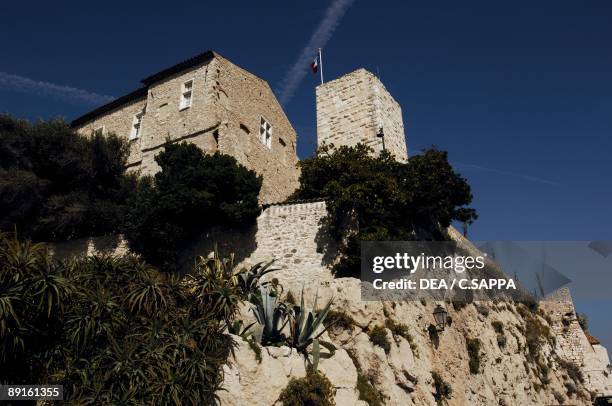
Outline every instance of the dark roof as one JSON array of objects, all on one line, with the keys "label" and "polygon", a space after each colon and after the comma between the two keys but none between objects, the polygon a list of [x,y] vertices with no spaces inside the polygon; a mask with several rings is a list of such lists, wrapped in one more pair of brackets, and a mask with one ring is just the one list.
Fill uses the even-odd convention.
[{"label": "dark roof", "polygon": [[197,65],[199,65],[207,62],[214,58],[215,54],[214,52],[209,50],[179,63],[161,71],[149,76],[141,81],[146,87],[165,78],[176,73],[183,71]]},{"label": "dark roof", "polygon": [[99,116],[120,106],[126,103],[140,98],[146,96],[148,86],[176,73],[186,70],[190,68],[210,61],[215,55],[214,51],[209,50],[172,66],[147,77],[140,82],[145,86],[130,93],[120,97],[81,116],[71,122],[71,127],[76,127],[94,119]]},{"label": "dark roof", "polygon": [[142,87],[134,91],[118,98],[87,113],[77,118],[71,122],[71,127],[76,127],[81,125],[87,122],[92,120],[98,116],[112,110],[125,104],[133,100],[136,100],[146,96],[147,94],[147,87]]}]

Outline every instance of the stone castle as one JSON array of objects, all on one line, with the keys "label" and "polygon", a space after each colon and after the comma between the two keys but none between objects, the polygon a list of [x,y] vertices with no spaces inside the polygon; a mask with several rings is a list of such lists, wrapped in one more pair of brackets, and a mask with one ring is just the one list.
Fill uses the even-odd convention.
[{"label": "stone castle", "polygon": [[[138,170],[143,174],[153,174],[159,169],[154,158],[168,142],[191,142],[207,153],[220,152],[234,157],[239,163],[263,176],[263,183],[260,199],[263,204],[283,201],[296,189],[298,180],[297,134],[266,81],[239,67],[213,51],[208,51],[153,74],[141,81],[142,87],[74,120],[71,125],[82,134],[88,135],[94,132],[113,133],[128,140],[130,145],[129,170]],[[362,68],[340,78],[316,87],[318,143],[332,143],[336,145],[354,145],[360,142],[367,144],[377,151],[385,147],[401,161],[406,161],[407,155],[401,109],[399,105],[375,76]]]},{"label": "stone castle", "polygon": [[[213,230],[204,235],[203,242],[191,248],[196,254],[207,255],[215,242],[226,243],[238,252],[237,259],[246,265],[275,258],[280,271],[275,274],[293,293],[304,287],[309,295],[335,296],[337,305],[351,314],[361,326],[384,324],[387,316],[409,325],[414,343],[396,337],[390,355],[371,344],[363,332],[351,337],[330,337],[340,346],[337,355],[321,363],[321,369],[334,384],[337,405],[366,404],[357,398],[355,387],[358,373],[367,373],[390,404],[438,404],[431,394],[432,371],[436,370],[453,385],[453,404],[555,404],[555,392],[563,391],[567,379],[560,367],[552,365],[549,381],[545,386],[524,355],[525,342],[523,322],[512,307],[491,304],[491,313],[486,320],[473,309],[453,313],[453,326],[441,336],[440,348],[432,349],[425,329],[434,304],[404,303],[390,305],[360,301],[359,281],[352,278],[333,278],[322,246],[327,236],[322,223],[326,213],[325,202],[277,203],[286,199],[297,187],[299,174],[296,151],[297,135],[267,82],[237,66],[214,52],[209,51],[142,79],[143,87],[73,121],[72,126],[85,135],[93,132],[114,133],[130,141],[129,169],[153,175],[158,169],[153,157],[169,142],[191,142],[210,154],[216,151],[234,156],[238,162],[262,175],[264,179],[260,200],[266,207],[251,230]],[[376,151],[386,149],[402,162],[408,159],[401,108],[377,77],[363,68],[316,87],[318,144],[351,145],[364,143]],[[290,378],[304,376],[303,363],[299,356],[282,348],[264,350],[262,362],[256,362],[246,344],[240,343],[235,363],[226,368],[225,391],[221,395],[222,404],[273,404]],[[556,354],[580,366],[586,378],[586,388],[596,394],[612,394],[612,374],[606,349],[579,327],[570,293],[564,290],[540,306],[548,315],[557,342],[544,348],[548,355]],[[468,335],[480,337],[484,346],[483,373],[475,376],[466,373],[465,339]],[[85,242],[74,241],[54,248],[59,255],[117,251],[117,245],[90,240]],[[503,321],[508,339],[507,347],[500,348],[490,320]],[[357,351],[357,360],[347,357],[349,351]],[[571,402],[586,405],[574,397]],[[119,253],[127,248],[120,242]]]}]

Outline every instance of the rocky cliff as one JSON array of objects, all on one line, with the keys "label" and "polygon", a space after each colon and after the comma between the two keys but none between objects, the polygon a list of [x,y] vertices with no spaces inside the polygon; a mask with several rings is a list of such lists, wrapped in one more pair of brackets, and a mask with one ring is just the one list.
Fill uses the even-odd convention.
[{"label": "rocky cliff", "polygon": [[[306,298],[321,297],[334,297],[334,309],[354,319],[355,325],[331,328],[324,336],[339,348],[331,358],[321,360],[319,370],[329,378],[335,389],[336,405],[364,404],[380,402],[389,405],[516,405],[591,404],[591,396],[607,389],[591,384],[583,355],[586,337],[577,324],[569,292],[553,298],[536,308],[529,308],[523,304],[483,302],[464,305],[445,303],[452,322],[432,337],[427,327],[434,322],[432,314],[436,303],[423,301],[397,302],[367,302],[361,300],[359,280],[351,278],[334,279],[328,268],[323,248],[330,243],[326,238],[322,220],[326,212],[323,201],[270,207],[260,216],[255,237],[256,249],[243,261],[246,265],[276,257],[281,270],[273,275],[298,298],[302,288]],[[259,361],[251,345],[237,336],[238,348],[230,364],[226,366],[225,391],[219,392],[223,405],[274,404],[292,377],[303,377],[306,372],[303,357],[288,347],[262,347]],[[370,336],[375,326],[382,326],[390,346],[386,350],[374,343]],[[561,313],[570,319],[571,329],[560,327],[563,323]],[[242,316],[246,321],[253,320],[253,316],[245,306]],[[609,385],[610,379],[599,369],[599,376]],[[598,369],[610,362],[600,356]],[[569,336],[578,337],[570,343]]]},{"label": "rocky cliff", "polygon": [[[323,335],[338,348],[330,358],[321,360],[319,370],[333,383],[336,405],[372,404],[403,405],[555,405],[559,404],[590,405],[595,394],[612,394],[608,355],[604,347],[589,340],[578,324],[570,293],[566,290],[535,307],[507,302],[480,302],[467,304],[419,301],[399,302],[370,302],[361,300],[359,280],[352,278],[333,278],[325,253],[332,243],[327,237],[323,223],[326,212],[324,201],[269,206],[259,217],[256,228],[241,231],[213,230],[205,235],[201,243],[192,247],[189,254],[207,255],[215,242],[227,242],[221,247],[238,251],[238,259],[245,265],[276,258],[280,271],[270,274],[283,284],[285,294],[290,290],[297,298],[303,288],[306,299],[334,297],[333,310],[352,322],[337,325]],[[223,405],[271,405],[277,403],[280,394],[292,378],[303,377],[306,373],[304,357],[289,347],[256,347],[236,335],[237,348],[225,370],[224,390],[218,393]],[[111,243],[107,241],[82,241],[55,247],[57,253],[124,252],[126,245],[119,240]],[[436,304],[444,304],[450,319],[442,332],[434,333],[427,329],[434,321],[432,313]],[[243,305],[240,318],[248,322],[254,319],[248,305]],[[375,338],[372,332],[376,329],[379,333]]]}]

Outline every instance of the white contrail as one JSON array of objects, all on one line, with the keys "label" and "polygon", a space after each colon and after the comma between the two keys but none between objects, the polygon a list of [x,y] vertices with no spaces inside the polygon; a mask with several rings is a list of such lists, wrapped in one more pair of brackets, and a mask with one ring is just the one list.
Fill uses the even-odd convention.
[{"label": "white contrail", "polygon": [[286,105],[291,99],[307,72],[308,66],[308,62],[315,57],[318,48],[324,47],[333,34],[341,19],[355,0],[333,0],[331,5],[327,9],[324,17],[311,36],[307,44],[300,53],[297,59],[281,81],[279,88],[279,98],[282,105]]},{"label": "white contrail", "polygon": [[454,166],[467,168],[485,172],[495,173],[508,176],[519,178],[528,181],[550,185],[559,186],[563,186],[560,183],[553,181],[529,175],[508,171],[476,165],[470,164],[466,164],[455,162]]},{"label": "white contrail", "polygon": [[28,78],[3,72],[0,72],[0,89],[6,89],[23,93],[52,97],[69,101],[93,105],[98,105],[109,102],[115,97],[93,93],[86,90],[46,82],[38,81]]}]

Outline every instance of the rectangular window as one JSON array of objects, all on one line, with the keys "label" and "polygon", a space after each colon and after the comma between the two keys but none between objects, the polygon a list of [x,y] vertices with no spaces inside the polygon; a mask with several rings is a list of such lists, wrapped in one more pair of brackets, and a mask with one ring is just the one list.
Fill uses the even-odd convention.
[{"label": "rectangular window", "polygon": [[139,138],[140,136],[141,130],[141,126],[142,118],[144,114],[144,112],[140,112],[134,116],[133,121],[132,127],[130,135],[129,140],[133,140]]},{"label": "rectangular window", "polygon": [[262,117],[261,116],[260,129],[260,140],[267,148],[271,149],[272,135],[272,126]]},{"label": "rectangular window", "polygon": [[184,83],[183,83],[181,91],[180,108],[182,110],[190,107],[192,103],[193,80],[190,80]]}]

